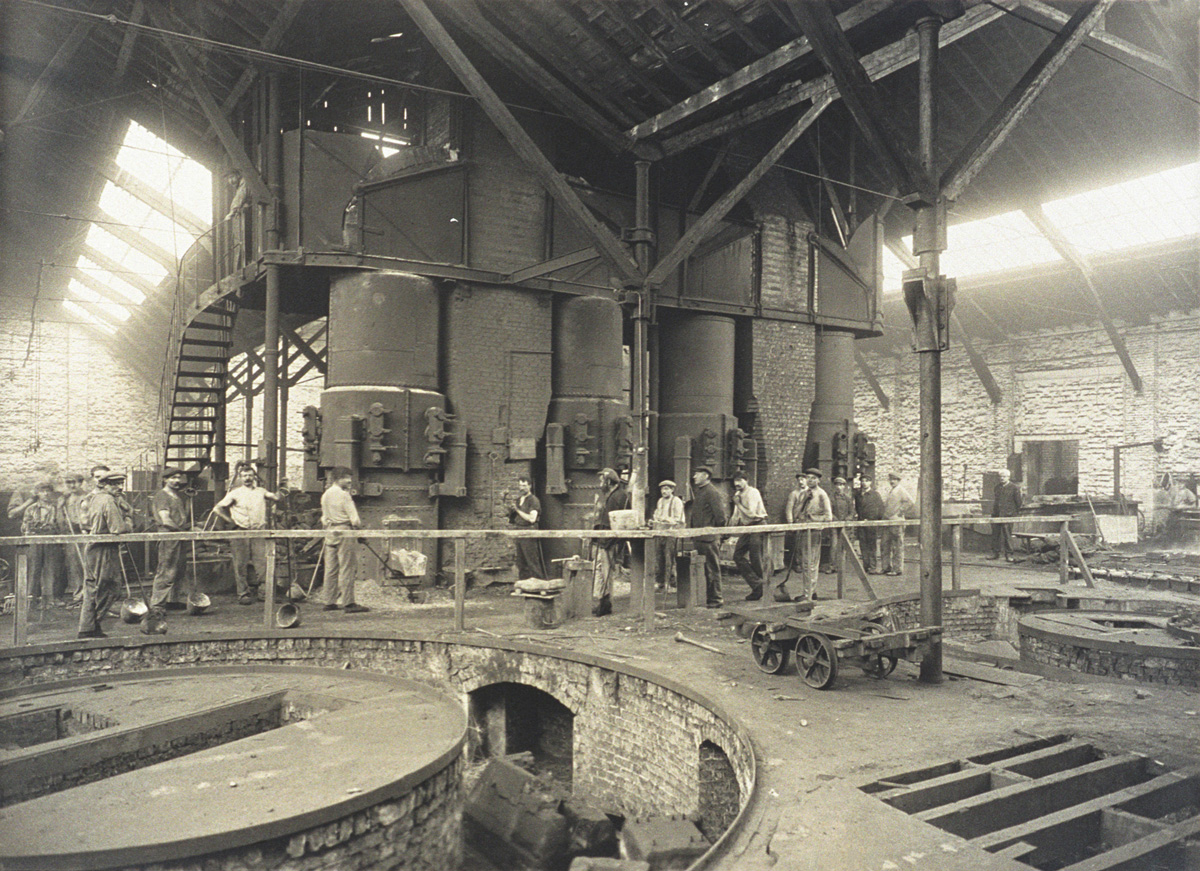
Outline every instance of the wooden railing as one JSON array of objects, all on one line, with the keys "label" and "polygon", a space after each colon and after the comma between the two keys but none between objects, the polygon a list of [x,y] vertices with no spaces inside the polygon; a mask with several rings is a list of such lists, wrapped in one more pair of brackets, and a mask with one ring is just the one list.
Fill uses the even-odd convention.
[{"label": "wooden railing", "polygon": [[[699,536],[735,536],[745,533],[766,534],[808,530],[833,530],[843,537],[845,562],[838,566],[838,595],[842,596],[845,565],[848,561],[870,598],[877,598],[847,534],[850,529],[907,527],[919,525],[919,520],[847,521],[765,524],[751,526],[666,529],[592,530],[493,529],[419,530],[360,529],[353,532],[358,539],[452,540],[454,544],[454,630],[465,631],[465,603],[466,583],[465,544],[467,540],[550,539],[586,541],[605,540],[689,539]],[[32,545],[85,545],[91,543],[221,542],[249,539],[285,540],[325,538],[335,534],[345,536],[345,530],[267,529],[208,532],[134,533],[119,535],[51,535],[0,537],[0,545],[17,548],[13,646],[28,644],[28,610],[29,602],[28,547]],[[1059,538],[1068,546],[1060,547],[1059,582],[1065,585],[1069,578],[1068,551],[1079,565],[1087,587],[1095,584],[1079,547],[1068,527],[1071,515],[1029,517],[955,517],[942,520],[952,531],[951,562],[951,589],[961,589],[961,526],[981,523],[1013,525],[1024,523],[1060,523]],[[640,604],[640,616],[647,631],[653,627],[655,604],[653,592],[656,547],[645,547],[644,568],[631,577],[633,599]],[[267,630],[274,628],[276,549],[268,546],[265,590],[263,625]]]}]

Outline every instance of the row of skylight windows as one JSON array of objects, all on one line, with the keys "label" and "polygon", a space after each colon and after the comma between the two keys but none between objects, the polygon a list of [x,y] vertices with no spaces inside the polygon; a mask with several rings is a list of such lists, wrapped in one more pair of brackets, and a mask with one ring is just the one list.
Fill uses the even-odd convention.
[{"label": "row of skylight windows", "polygon": [[[161,259],[178,261],[198,238],[182,223],[152,207],[109,180],[102,191],[98,205],[103,219],[89,227],[82,252],[76,264],[77,275],[69,280],[64,308],[77,318],[112,334],[115,326],[130,319],[132,307],[145,301],[145,293],[138,286],[157,286],[170,272]],[[135,122],[131,122],[115,159],[115,164],[173,203],[174,207],[206,225],[211,222],[211,172]],[[127,242],[112,231],[118,228],[138,234],[160,257],[154,257]],[[106,265],[88,256],[91,249]]]},{"label": "row of skylight windows", "polygon": [[[1128,181],[1045,203],[1041,210],[1082,256],[1103,255],[1200,234],[1200,163],[1192,163]],[[1064,259],[1022,211],[1014,211],[984,219],[952,225],[947,230],[948,247],[941,257],[942,272],[950,277],[963,278],[1058,262]],[[904,265],[891,251],[884,249],[884,291],[898,291]],[[911,235],[901,241],[911,251]]]}]

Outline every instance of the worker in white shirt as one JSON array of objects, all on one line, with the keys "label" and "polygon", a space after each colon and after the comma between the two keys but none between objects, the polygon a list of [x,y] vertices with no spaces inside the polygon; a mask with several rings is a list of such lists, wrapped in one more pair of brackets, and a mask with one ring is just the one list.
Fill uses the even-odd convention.
[{"label": "worker in white shirt", "polygon": [[[660,482],[660,496],[651,519],[651,527],[655,529],[672,529],[681,528],[685,522],[684,504],[681,498],[675,495],[676,483],[668,479]],[[676,556],[678,539],[671,537],[653,539],[657,557],[656,570],[656,589],[661,590],[665,589],[672,590],[676,588]]]},{"label": "worker in white shirt", "polygon": [[371,610],[355,601],[354,590],[358,564],[357,538],[351,532],[362,527],[361,520],[351,494],[353,475],[348,467],[336,467],[330,472],[331,483],[321,498],[322,524],[325,529],[339,531],[325,539],[323,555],[325,569],[324,580],[325,600],[324,611],[342,610],[346,613],[363,613]]},{"label": "worker in white shirt", "polygon": [[[750,592],[745,598],[747,602],[762,599],[764,583],[763,550],[763,533],[744,533],[738,537],[734,552],[734,561],[744,580],[750,588]],[[765,522],[767,514],[760,491],[749,484],[746,474],[740,471],[733,476],[733,511],[731,519],[731,526],[744,526],[759,525]]]}]

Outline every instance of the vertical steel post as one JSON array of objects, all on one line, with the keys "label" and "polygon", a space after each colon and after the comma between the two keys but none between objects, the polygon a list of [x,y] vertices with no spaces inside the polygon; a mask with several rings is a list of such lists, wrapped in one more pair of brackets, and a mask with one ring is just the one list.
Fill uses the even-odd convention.
[{"label": "vertical steel post", "polygon": [[465,631],[465,591],[466,587],[465,570],[465,540],[457,537],[454,541],[454,626],[455,630],[460,632]]},{"label": "vertical steel post", "polygon": [[[263,454],[267,467],[263,470],[266,488],[275,489],[278,481],[276,451],[278,433],[280,310],[280,266],[272,264],[267,266],[265,308],[264,339]],[[273,199],[266,207],[265,249],[272,251],[279,250],[280,236],[279,220],[282,188],[282,144],[279,77],[275,72],[267,76],[267,116],[264,142],[267,181]]]},{"label": "vertical steel post", "polygon": [[[652,289],[644,284],[638,288],[637,307],[634,318],[634,343],[632,364],[634,417],[637,431],[633,462],[635,467],[631,470],[632,506],[640,523],[645,518],[648,466],[650,380],[649,365],[649,327]],[[632,234],[634,258],[643,277],[649,273],[653,257],[653,233],[650,223],[650,160],[639,160],[635,162],[636,178],[635,223]]]},{"label": "vertical steel post", "polygon": [[277,569],[277,560],[276,541],[272,539],[266,539],[266,551],[265,576],[261,581],[264,588],[264,629],[271,630],[274,626],[276,573]]},{"label": "vertical steel post", "polygon": [[[920,376],[920,585],[921,597],[920,612],[922,625],[942,625],[941,521],[942,517],[941,417],[941,352],[937,341],[930,348],[919,350]],[[941,20],[933,16],[920,19],[916,26],[919,43],[919,149],[922,166],[935,179],[935,143],[937,132],[937,106],[935,89],[938,63],[938,42]],[[940,277],[940,252],[945,232],[945,212],[940,203],[926,203],[917,209],[914,239],[914,251],[928,278]],[[941,643],[937,641],[920,663],[920,679],[929,684],[943,681]],[[941,299],[927,300],[920,310],[920,317],[937,318]],[[939,297],[943,291],[937,284]]]},{"label": "vertical steel post", "polygon": [[280,339],[279,404],[278,437],[278,469],[277,482],[282,483],[287,477],[288,423],[288,415],[289,393],[290,388],[288,359],[289,353],[289,345],[286,334],[281,334]]},{"label": "vertical steel post", "polygon": [[16,550],[16,562],[14,616],[13,645],[17,647],[25,645],[28,640],[29,596],[29,580],[28,561],[29,547],[20,545]]}]

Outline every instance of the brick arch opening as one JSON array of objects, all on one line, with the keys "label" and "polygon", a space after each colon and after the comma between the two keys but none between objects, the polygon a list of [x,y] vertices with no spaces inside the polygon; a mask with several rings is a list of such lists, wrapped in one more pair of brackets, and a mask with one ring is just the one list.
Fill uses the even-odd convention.
[{"label": "brick arch opening", "polygon": [[706,740],[699,745],[698,762],[698,826],[709,840],[715,842],[733,822],[741,808],[741,796],[736,773],[724,749],[714,742]]},{"label": "brick arch opening", "polygon": [[573,777],[573,755],[574,713],[552,695],[534,686],[512,682],[499,682],[477,688],[468,694],[468,713],[469,717],[468,746],[469,758],[473,761],[521,753],[531,754],[535,769],[551,774],[558,782],[570,787]]}]

